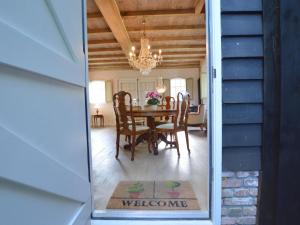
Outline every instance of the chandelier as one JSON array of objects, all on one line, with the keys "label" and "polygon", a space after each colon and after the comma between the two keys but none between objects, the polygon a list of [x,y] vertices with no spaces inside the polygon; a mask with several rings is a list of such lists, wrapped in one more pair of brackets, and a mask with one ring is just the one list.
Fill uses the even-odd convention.
[{"label": "chandelier", "polygon": [[161,76],[158,80],[158,85],[156,87],[156,91],[160,94],[161,94],[165,93],[166,89],[167,89],[165,85],[163,83],[163,79]]},{"label": "chandelier", "polygon": [[146,36],[145,31],[145,20],[143,20],[144,29],[143,34],[143,36],[140,41],[141,42],[141,46],[140,51],[138,57],[136,55],[134,46],[132,46],[131,50],[129,53],[129,64],[134,68],[139,69],[142,75],[148,75],[152,69],[162,62],[162,56],[161,54],[162,52],[160,48],[158,54],[156,54],[152,55],[151,48],[150,43],[149,45],[149,40]]}]

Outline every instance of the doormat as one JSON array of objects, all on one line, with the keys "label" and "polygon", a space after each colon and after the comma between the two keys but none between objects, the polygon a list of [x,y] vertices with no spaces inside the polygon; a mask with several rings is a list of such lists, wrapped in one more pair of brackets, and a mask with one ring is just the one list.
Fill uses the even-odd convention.
[{"label": "doormat", "polygon": [[107,205],[107,209],[123,209],[146,210],[200,210],[199,204],[191,185],[190,182],[184,181],[121,181],[117,186]]}]

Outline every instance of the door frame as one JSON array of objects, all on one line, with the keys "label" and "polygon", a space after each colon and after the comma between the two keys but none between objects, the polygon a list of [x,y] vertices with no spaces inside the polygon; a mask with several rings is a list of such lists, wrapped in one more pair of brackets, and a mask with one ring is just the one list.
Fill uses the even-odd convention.
[{"label": "door frame", "polygon": [[[221,43],[221,4],[220,0],[206,0],[205,6],[206,16],[206,28],[207,58],[208,94],[208,102],[210,110],[208,115],[209,127],[208,137],[210,149],[210,161],[209,178],[210,190],[208,219],[192,218],[192,213],[182,214],[177,212],[178,216],[174,217],[175,214],[165,214],[165,216],[157,216],[157,213],[151,213],[147,216],[143,213],[136,212],[128,213],[121,215],[117,213],[106,213],[94,211],[92,213],[92,224],[96,225],[123,224],[129,224],[133,225],[137,224],[141,225],[156,224],[172,225],[176,224],[201,225],[221,225],[221,199],[222,155],[222,84]],[[92,164],[90,161],[90,171],[92,171]],[[90,138],[90,127],[88,127],[89,136]],[[92,175],[90,178],[92,184]],[[86,21],[84,26],[87,26]],[[185,215],[191,215],[190,217]]]}]

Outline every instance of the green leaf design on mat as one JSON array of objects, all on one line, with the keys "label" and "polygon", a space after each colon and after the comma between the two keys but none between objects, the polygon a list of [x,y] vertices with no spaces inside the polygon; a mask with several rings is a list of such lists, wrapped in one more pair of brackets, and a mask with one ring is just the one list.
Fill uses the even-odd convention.
[{"label": "green leaf design on mat", "polygon": [[182,184],[180,182],[174,181],[169,181],[165,182],[165,187],[172,189],[174,192],[174,189],[180,186]]},{"label": "green leaf design on mat", "polygon": [[135,183],[130,186],[129,186],[127,191],[130,193],[134,193],[138,192],[140,193],[144,191],[144,187],[142,183],[138,182]]}]

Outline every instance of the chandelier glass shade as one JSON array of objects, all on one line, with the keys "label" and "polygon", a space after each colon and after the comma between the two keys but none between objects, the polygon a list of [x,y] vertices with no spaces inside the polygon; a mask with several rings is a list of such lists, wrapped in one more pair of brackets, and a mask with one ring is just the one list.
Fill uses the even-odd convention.
[{"label": "chandelier glass shade", "polygon": [[163,79],[161,76],[158,81],[158,85],[156,87],[156,91],[160,94],[161,94],[165,93],[166,89],[167,89],[165,85],[163,83]]},{"label": "chandelier glass shade", "polygon": [[129,53],[129,64],[134,68],[139,69],[142,75],[148,75],[152,69],[162,62],[162,56],[161,54],[162,52],[160,48],[158,54],[156,54],[152,55],[151,48],[148,37],[147,39],[144,30],[144,34],[141,40],[141,46],[140,51],[138,56],[136,55],[134,46],[132,46],[131,50]]}]

